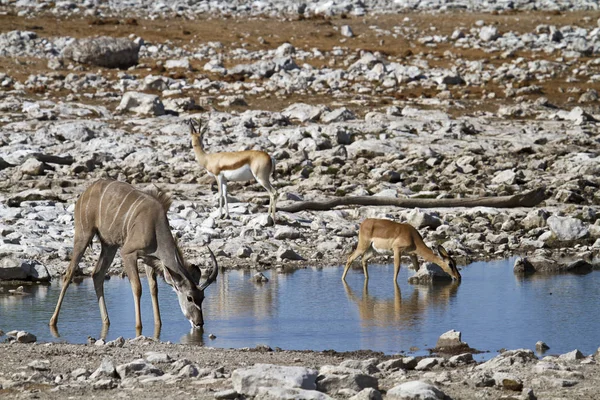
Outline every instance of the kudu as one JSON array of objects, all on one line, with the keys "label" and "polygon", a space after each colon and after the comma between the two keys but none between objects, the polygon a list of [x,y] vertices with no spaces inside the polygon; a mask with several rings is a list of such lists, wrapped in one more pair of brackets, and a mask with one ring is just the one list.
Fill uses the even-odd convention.
[{"label": "kudu", "polygon": [[359,229],[359,235],[357,247],[348,259],[342,277],[343,282],[353,261],[362,255],[362,263],[365,279],[368,280],[368,261],[375,253],[392,251],[394,255],[394,281],[396,283],[400,268],[401,255],[404,251],[409,254],[415,270],[419,271],[418,254],[426,261],[432,262],[438,265],[455,280],[462,280],[455,262],[440,244],[437,249],[440,256],[436,255],[424,242],[422,236],[412,225],[404,223],[398,223],[390,220],[369,218],[363,221]]},{"label": "kudu", "polygon": [[141,285],[137,265],[138,258],[144,262],[152,300],[155,327],[161,327],[156,276],[158,271],[162,270],[165,280],[176,291],[182,312],[194,328],[201,328],[204,324],[201,306],[204,299],[204,290],[216,280],[218,272],[217,260],[212,252],[208,247],[213,264],[212,272],[203,284],[197,287],[201,277],[199,268],[184,262],[182,254],[171,232],[167,216],[171,201],[171,195],[154,186],[139,191],[128,183],[112,180],[98,180],[88,187],[76,202],[74,220],[74,242],[72,258],[68,268],[63,278],[63,284],[54,313],[49,323],[51,327],[56,328],[59,313],[66,291],[86,249],[91,243],[94,237],[98,235],[101,245],[101,253],[92,275],[103,324],[106,328],[110,323],[105,303],[103,287],[106,273],[120,246],[124,269],[130,281],[133,295],[136,319],[136,329],[140,332],[142,327],[140,307]]}]

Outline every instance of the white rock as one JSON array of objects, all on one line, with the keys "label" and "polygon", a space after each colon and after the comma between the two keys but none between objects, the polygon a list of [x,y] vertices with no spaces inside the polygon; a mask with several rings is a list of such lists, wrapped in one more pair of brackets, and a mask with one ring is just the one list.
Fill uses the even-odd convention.
[{"label": "white rock", "polygon": [[420,381],[411,381],[398,385],[387,391],[386,399],[411,400],[444,400],[446,396],[443,392],[436,387],[427,383]]},{"label": "white rock", "polygon": [[164,106],[159,97],[155,95],[147,94],[139,92],[126,92],[123,96],[119,105],[116,111],[128,111],[140,114],[158,116],[165,114]]},{"label": "white rock", "polygon": [[231,378],[234,389],[239,393],[250,396],[257,396],[260,392],[261,387],[269,388],[288,389],[295,389],[316,390],[316,386],[317,370],[302,367],[282,366],[260,363],[248,368],[239,368],[233,371]]},{"label": "white rock", "polygon": [[546,221],[546,223],[559,240],[567,241],[580,239],[586,237],[589,233],[588,229],[584,225],[582,221],[573,217],[563,217],[552,215]]}]

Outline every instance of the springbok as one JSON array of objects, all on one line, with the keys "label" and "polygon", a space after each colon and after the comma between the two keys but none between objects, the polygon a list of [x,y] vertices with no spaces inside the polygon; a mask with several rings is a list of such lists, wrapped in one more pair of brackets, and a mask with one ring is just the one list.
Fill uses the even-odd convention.
[{"label": "springbok", "polygon": [[461,276],[454,261],[442,246],[438,245],[437,250],[441,257],[437,256],[424,242],[422,237],[412,225],[384,219],[366,219],[360,225],[357,249],[348,258],[342,278],[343,282],[352,262],[361,255],[365,280],[369,279],[367,268],[368,261],[377,251],[382,253],[393,251],[394,257],[394,283],[399,275],[401,254],[405,252],[410,254],[414,268],[418,271],[419,267],[417,255],[421,256],[424,260],[437,264],[454,279],[460,280]]},{"label": "springbok", "polygon": [[[269,210],[275,222],[277,190],[271,185],[270,178],[275,170],[275,161],[267,152],[256,150],[249,150],[233,152],[206,153],[202,143],[203,135],[207,129],[207,125],[201,126],[200,122],[189,119],[190,132],[192,145],[198,164],[217,180],[219,201],[219,213],[223,218],[223,204],[225,208],[225,218],[229,218],[229,213],[227,195],[227,181],[247,181],[253,178],[268,191],[270,199]],[[194,127],[197,122],[199,130]]]},{"label": "springbok", "polygon": [[172,235],[167,217],[167,212],[172,201],[170,194],[165,192],[154,186],[139,191],[128,183],[112,180],[98,180],[88,187],[76,202],[74,220],[75,231],[72,259],[63,278],[63,284],[54,313],[49,323],[51,327],[56,328],[59,313],[66,291],[86,249],[97,234],[101,243],[101,253],[92,274],[95,289],[99,305],[103,326],[107,328],[110,323],[105,303],[103,286],[106,273],[120,246],[124,269],[130,281],[133,295],[136,319],[136,328],[139,333],[142,327],[140,308],[141,287],[137,264],[137,260],[141,258],[145,265],[152,301],[155,327],[161,326],[156,277],[158,271],[163,270],[165,281],[176,291],[182,312],[194,328],[201,328],[204,324],[201,306],[204,299],[204,290],[217,279],[218,267],[215,256],[208,247],[213,264],[213,270],[204,283],[197,287],[201,276],[200,268],[185,263],[181,251]]}]

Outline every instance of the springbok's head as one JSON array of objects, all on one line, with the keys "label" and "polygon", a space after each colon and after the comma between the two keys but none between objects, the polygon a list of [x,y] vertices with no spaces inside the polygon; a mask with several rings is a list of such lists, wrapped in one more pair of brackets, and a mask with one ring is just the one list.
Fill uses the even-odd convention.
[{"label": "springbok's head", "polygon": [[451,257],[443,246],[438,245],[437,250],[439,254],[442,258],[445,263],[447,268],[443,268],[448,273],[452,276],[452,279],[461,280],[461,276],[457,268],[456,263]]},{"label": "springbok's head", "polygon": [[205,123],[204,126],[199,118],[198,120],[191,118],[188,119],[183,122],[188,125],[189,125],[190,129],[190,135],[199,137],[201,141],[203,135],[207,130],[207,126]]},{"label": "springbok's head", "polygon": [[201,270],[196,266],[189,266],[188,268],[193,279],[192,283],[187,279],[180,277],[165,269],[165,280],[176,292],[181,310],[184,315],[190,322],[193,328],[202,329],[204,323],[202,309],[202,303],[205,297],[204,290],[217,279],[218,271],[218,265],[214,254],[207,245],[213,263],[213,267],[209,276],[201,285],[198,285],[201,277]]}]

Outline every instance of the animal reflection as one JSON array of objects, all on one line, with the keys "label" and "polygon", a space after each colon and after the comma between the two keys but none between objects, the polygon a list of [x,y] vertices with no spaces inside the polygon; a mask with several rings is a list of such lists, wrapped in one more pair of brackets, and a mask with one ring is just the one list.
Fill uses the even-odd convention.
[{"label": "animal reflection", "polygon": [[368,281],[364,281],[362,296],[357,295],[344,280],[344,288],[348,299],[357,305],[361,322],[366,325],[373,325],[382,327],[399,325],[410,326],[421,320],[428,308],[445,307],[449,304],[450,299],[456,295],[459,286],[459,282],[446,282],[433,285],[415,285],[412,292],[408,298],[402,299],[400,288],[398,284],[394,282],[394,298],[379,299],[369,295]]}]

